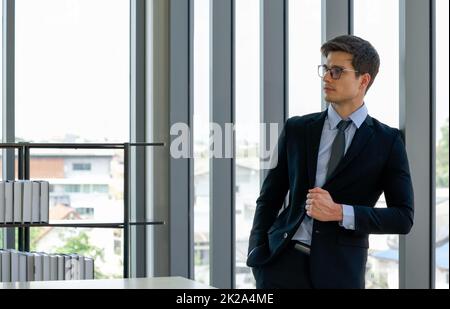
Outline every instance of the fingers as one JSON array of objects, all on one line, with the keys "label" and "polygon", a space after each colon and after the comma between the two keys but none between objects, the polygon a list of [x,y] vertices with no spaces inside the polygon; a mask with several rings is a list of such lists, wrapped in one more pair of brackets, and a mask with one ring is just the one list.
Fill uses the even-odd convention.
[{"label": "fingers", "polygon": [[321,210],[320,209],[317,205],[315,205],[314,201],[310,201],[312,202],[306,204],[305,207],[306,212],[308,216],[313,217],[315,213],[316,213]]},{"label": "fingers", "polygon": [[308,199],[307,198],[305,208],[307,215],[311,217],[311,212],[312,200]]},{"label": "fingers", "polygon": [[321,200],[321,199],[326,200],[332,200],[332,198],[328,191],[322,189],[322,188],[317,187],[309,190],[309,193],[307,193],[307,197],[308,199],[312,199]]},{"label": "fingers", "polygon": [[312,205],[313,207],[313,205],[317,207],[320,203],[320,200],[316,199],[307,199],[305,205],[306,203],[305,209],[308,205],[310,210]]},{"label": "fingers", "polygon": [[329,192],[319,187],[316,187],[312,189],[307,190],[310,192],[308,193],[316,193],[320,194],[327,193]]},{"label": "fingers", "polygon": [[306,197],[307,197],[307,204],[309,199],[309,201],[315,201],[326,200],[330,199],[329,195],[327,195],[316,193],[308,193]]},{"label": "fingers", "polygon": [[307,199],[305,205],[306,203],[305,209],[307,210],[308,215],[310,215],[308,212],[308,210],[311,214],[313,204],[314,205],[318,205],[320,198],[320,196],[316,193],[308,193],[307,195]]},{"label": "fingers", "polygon": [[306,197],[307,197],[305,208],[307,215],[311,217],[314,217],[324,210],[321,209],[322,205],[326,205],[328,200],[332,200],[330,194],[325,190],[319,187],[315,187],[315,188],[308,190],[309,192]]},{"label": "fingers", "polygon": [[318,187],[317,187],[313,189],[309,189],[308,191],[309,193],[307,194],[315,194],[317,196],[327,195],[327,196],[331,194],[328,191]]},{"label": "fingers", "polygon": [[305,207],[307,215],[311,217],[312,217],[312,212],[311,205],[306,205]]},{"label": "fingers", "polygon": [[320,199],[325,197],[326,196],[322,193],[309,193],[306,195],[307,199]]}]

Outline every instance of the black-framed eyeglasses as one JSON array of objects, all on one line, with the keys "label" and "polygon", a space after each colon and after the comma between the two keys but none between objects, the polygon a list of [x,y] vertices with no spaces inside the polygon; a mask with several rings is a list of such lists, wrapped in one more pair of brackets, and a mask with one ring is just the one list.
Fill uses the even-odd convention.
[{"label": "black-framed eyeglasses", "polygon": [[328,66],[326,65],[319,65],[318,68],[318,73],[319,77],[323,78],[329,70],[332,79],[337,80],[341,77],[341,75],[344,71],[359,72],[354,70],[339,67],[333,66],[335,67],[328,68]]}]

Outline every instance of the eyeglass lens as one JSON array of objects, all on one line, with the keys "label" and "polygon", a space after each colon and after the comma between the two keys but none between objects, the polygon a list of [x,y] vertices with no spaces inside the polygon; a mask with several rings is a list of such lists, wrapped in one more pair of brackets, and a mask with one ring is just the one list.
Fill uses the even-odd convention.
[{"label": "eyeglass lens", "polygon": [[333,79],[339,79],[342,72],[342,69],[338,67],[336,67],[328,68],[327,66],[323,65],[322,64],[319,68],[319,73],[320,77],[324,77],[327,71],[330,71],[330,74]]}]

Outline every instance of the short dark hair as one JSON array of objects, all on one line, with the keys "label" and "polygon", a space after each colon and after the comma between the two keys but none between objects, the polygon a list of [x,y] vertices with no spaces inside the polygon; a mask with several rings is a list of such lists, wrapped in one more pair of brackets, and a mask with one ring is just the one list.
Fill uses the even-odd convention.
[{"label": "short dark hair", "polygon": [[341,35],[328,41],[322,45],[321,50],[323,56],[327,57],[330,52],[340,51],[348,53],[353,56],[352,62],[353,68],[357,71],[356,75],[360,76],[361,74],[370,73],[371,79],[367,87],[366,93],[374,81],[379,70],[380,62],[379,56],[375,48],[371,44],[371,43],[359,37],[351,35]]}]

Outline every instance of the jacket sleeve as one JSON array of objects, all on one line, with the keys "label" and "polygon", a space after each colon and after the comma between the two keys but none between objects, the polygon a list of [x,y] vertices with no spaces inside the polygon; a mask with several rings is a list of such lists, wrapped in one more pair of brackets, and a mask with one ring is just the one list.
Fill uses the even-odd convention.
[{"label": "jacket sleeve", "polygon": [[277,147],[277,157],[273,158],[278,162],[269,170],[261,188],[260,195],[256,202],[256,209],[249,241],[249,253],[254,248],[268,242],[267,241],[267,232],[275,220],[283,203],[289,187],[287,157],[288,119],[279,137]]},{"label": "jacket sleeve", "polygon": [[407,155],[405,147],[399,131],[397,131],[397,135],[394,140],[382,177],[382,186],[385,196],[387,208],[378,208],[359,206],[354,206],[355,216],[355,227],[357,232],[368,234],[405,234],[409,233],[413,225],[414,209],[414,196]]}]

